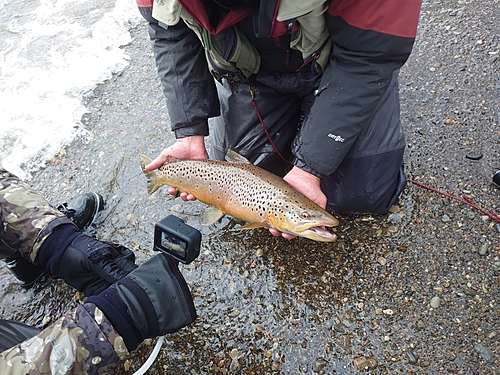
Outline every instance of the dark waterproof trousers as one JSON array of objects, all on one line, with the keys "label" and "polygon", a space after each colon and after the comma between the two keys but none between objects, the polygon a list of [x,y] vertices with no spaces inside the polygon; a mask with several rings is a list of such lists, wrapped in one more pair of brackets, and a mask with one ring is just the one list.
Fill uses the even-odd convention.
[{"label": "dark waterproof trousers", "polygon": [[[231,149],[242,155],[255,164],[282,177],[288,166],[277,153],[266,134],[252,102],[250,87],[255,87],[255,102],[258,111],[270,136],[282,155],[291,160],[293,149],[293,141],[300,127],[302,119],[307,116],[314,101],[317,88],[321,77],[312,73],[282,73],[272,72],[258,74],[252,83],[230,83],[225,80],[217,85],[222,115],[212,121],[210,158],[223,160],[226,152]],[[328,199],[328,204],[337,214],[364,213],[381,214],[386,212],[399,196],[406,184],[406,177],[403,168],[403,158],[405,142],[399,114],[398,71],[396,71],[386,92],[380,101],[368,127],[364,129],[334,174],[321,179],[321,187]],[[335,120],[335,114],[325,111],[323,116],[328,116]]]}]

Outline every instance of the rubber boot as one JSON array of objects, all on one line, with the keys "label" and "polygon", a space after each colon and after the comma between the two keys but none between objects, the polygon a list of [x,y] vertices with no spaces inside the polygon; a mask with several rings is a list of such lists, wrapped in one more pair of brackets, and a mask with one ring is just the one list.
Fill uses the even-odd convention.
[{"label": "rubber boot", "polygon": [[31,287],[35,282],[43,276],[44,272],[32,263],[26,259],[22,257],[20,253],[16,253],[4,259],[4,261],[7,267],[13,274],[16,278],[20,286],[27,289]]},{"label": "rubber boot", "polygon": [[68,203],[64,203],[58,206],[57,209],[70,219],[80,230],[84,230],[91,225],[100,211],[104,209],[105,203],[103,198],[100,194],[92,192],[79,195]]}]

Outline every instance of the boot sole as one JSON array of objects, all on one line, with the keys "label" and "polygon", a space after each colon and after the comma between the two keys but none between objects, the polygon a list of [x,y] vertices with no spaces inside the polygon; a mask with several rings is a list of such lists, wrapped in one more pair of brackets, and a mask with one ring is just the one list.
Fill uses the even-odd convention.
[{"label": "boot sole", "polygon": [[96,205],[95,203],[95,208],[93,213],[91,219],[88,224],[86,224],[84,228],[81,229],[83,230],[91,226],[95,220],[95,217],[96,219],[98,213],[103,210],[105,206],[105,202],[103,197],[99,194],[94,192],[90,192],[94,198]]},{"label": "boot sole", "polygon": [[31,281],[25,283],[21,282],[18,282],[21,288],[25,289],[29,289],[39,280],[44,276],[44,272],[41,272],[36,278]]}]

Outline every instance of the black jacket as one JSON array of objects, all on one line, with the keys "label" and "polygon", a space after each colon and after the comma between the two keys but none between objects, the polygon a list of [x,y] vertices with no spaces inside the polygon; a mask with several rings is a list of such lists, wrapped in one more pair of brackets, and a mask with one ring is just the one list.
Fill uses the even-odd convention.
[{"label": "black jacket", "polygon": [[[396,70],[408,60],[415,39],[421,4],[421,0],[332,0],[325,15],[329,34],[333,44],[329,61],[325,69],[315,102],[296,139],[292,151],[296,158],[295,164],[307,171],[319,176],[331,175],[349,152],[353,143],[368,125],[380,100],[386,91]],[[150,35],[154,43],[154,51],[172,125],[177,138],[193,135],[208,135],[208,118],[219,116],[219,106],[214,80],[208,68],[203,47],[194,32],[181,21],[174,26],[165,27],[151,16],[152,0],[138,0],[139,9],[150,24]],[[268,1],[260,9],[257,17],[250,15],[236,24],[255,46],[262,56],[261,70],[272,70],[295,69],[303,63],[302,56],[287,50],[288,33],[293,33],[297,25],[288,28],[269,16],[271,8],[279,6],[279,1]],[[264,35],[266,28],[270,30],[279,26],[285,29],[285,35],[269,37]],[[285,57],[294,61],[281,64]],[[373,152],[367,146],[366,154]]]}]

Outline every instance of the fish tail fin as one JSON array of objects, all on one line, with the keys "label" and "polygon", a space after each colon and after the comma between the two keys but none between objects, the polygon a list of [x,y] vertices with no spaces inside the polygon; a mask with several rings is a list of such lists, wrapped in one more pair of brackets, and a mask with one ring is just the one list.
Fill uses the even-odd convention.
[{"label": "fish tail fin", "polygon": [[147,167],[145,166],[151,163],[152,159],[144,155],[140,155],[141,168],[147,179],[147,186],[148,194],[152,194],[153,193],[160,188],[161,184],[158,183],[158,172],[155,168],[155,170],[148,170],[144,167]]}]

